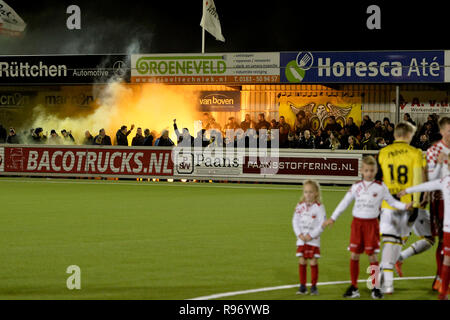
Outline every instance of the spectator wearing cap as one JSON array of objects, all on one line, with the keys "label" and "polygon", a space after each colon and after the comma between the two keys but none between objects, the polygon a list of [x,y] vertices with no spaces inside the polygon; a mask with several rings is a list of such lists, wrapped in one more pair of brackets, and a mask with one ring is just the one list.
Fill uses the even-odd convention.
[{"label": "spectator wearing cap", "polygon": [[142,128],[138,127],[140,128],[137,128],[137,131],[135,136],[132,140],[132,146],[144,146],[145,139],[142,133]]},{"label": "spectator wearing cap", "polygon": [[154,138],[149,129],[148,128],[144,130],[144,146],[153,146],[153,140]]},{"label": "spectator wearing cap", "polygon": [[51,144],[58,145],[62,143],[62,141],[61,137],[57,134],[56,130],[52,129],[54,130],[51,130],[50,135],[48,139],[48,143]]},{"label": "spectator wearing cap", "polygon": [[370,130],[364,133],[364,137],[362,141],[361,140],[362,150],[377,150],[379,149],[377,144],[376,143],[373,138]]},{"label": "spectator wearing cap", "polygon": [[127,130],[127,126],[125,125],[124,125],[117,131],[116,136],[116,141],[117,145],[122,146],[128,146],[128,136],[134,128],[134,124],[132,124],[130,130]]},{"label": "spectator wearing cap", "polygon": [[66,131],[64,128],[61,132],[62,135],[65,143],[75,143],[75,140],[71,133],[71,131]]},{"label": "spectator wearing cap", "polygon": [[37,127],[39,128],[34,129],[33,136],[33,142],[39,144],[44,143],[47,141],[47,137],[48,136],[44,135],[43,129],[41,127]]},{"label": "spectator wearing cap", "polygon": [[112,145],[110,136],[106,135],[105,128],[104,130],[103,128],[99,130],[99,134],[94,138],[94,145]]}]

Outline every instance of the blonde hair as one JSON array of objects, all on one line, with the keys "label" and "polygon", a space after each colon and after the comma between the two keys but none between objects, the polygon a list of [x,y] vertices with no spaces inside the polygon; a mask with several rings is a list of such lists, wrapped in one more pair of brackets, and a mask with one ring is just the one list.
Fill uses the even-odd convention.
[{"label": "blonde hair", "polygon": [[401,122],[396,125],[394,131],[394,137],[404,137],[408,135],[414,135],[416,128],[415,126],[408,122]]},{"label": "blonde hair", "polygon": [[[307,180],[303,182],[303,187],[305,187],[307,185],[312,185],[316,192],[316,196],[314,200],[316,202],[317,202],[321,203],[321,199],[320,184],[317,182],[313,180]],[[303,193],[300,201],[301,202],[305,201],[305,198]]]},{"label": "blonde hair", "polygon": [[362,160],[362,162],[363,164],[376,166],[377,164],[376,159],[372,156],[365,156]]}]

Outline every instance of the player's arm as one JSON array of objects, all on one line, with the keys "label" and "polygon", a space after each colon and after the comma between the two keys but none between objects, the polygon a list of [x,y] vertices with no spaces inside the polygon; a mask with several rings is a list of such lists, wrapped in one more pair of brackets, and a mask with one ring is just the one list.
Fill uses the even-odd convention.
[{"label": "player's arm", "polygon": [[420,184],[406,189],[398,194],[400,196],[404,196],[402,195],[418,192],[431,191],[442,190],[443,186],[442,179],[437,179],[432,181],[431,181]]},{"label": "player's arm", "polygon": [[326,219],[326,213],[325,209],[323,205],[322,204],[319,208],[320,212],[318,215],[317,219],[318,219],[316,228],[313,229],[310,233],[311,238],[313,239],[319,237],[320,235],[323,231],[323,226],[322,226]]},{"label": "player's arm", "polygon": [[383,182],[383,200],[384,200],[391,206],[399,210],[407,210],[409,206],[408,204],[402,202],[395,199],[390,193],[386,185]]},{"label": "player's arm", "polygon": [[345,210],[351,203],[355,198],[355,197],[353,193],[353,186],[346,194],[334,211],[331,217],[322,224],[324,228],[329,225],[333,224],[337,219]]}]

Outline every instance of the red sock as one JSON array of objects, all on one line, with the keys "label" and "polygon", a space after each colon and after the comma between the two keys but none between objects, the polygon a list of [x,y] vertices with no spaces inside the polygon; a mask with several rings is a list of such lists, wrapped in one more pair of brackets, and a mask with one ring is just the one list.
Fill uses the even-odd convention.
[{"label": "red sock", "polygon": [[350,266],[351,282],[354,287],[357,288],[358,286],[357,282],[359,274],[359,260],[355,260],[351,259],[350,262]]},{"label": "red sock", "polygon": [[441,279],[442,283],[441,288],[439,292],[440,293],[439,297],[442,298],[446,297],[447,295],[449,283],[450,270],[450,266],[444,265],[442,265],[441,270]]},{"label": "red sock", "polygon": [[311,285],[314,286],[317,284],[318,278],[318,264],[314,265],[310,265],[311,271]]},{"label": "red sock", "polygon": [[436,252],[436,259],[437,271],[437,275],[440,276],[441,274],[442,265],[443,261],[442,249],[443,243],[441,242],[439,242],[438,245]]},{"label": "red sock", "polygon": [[370,266],[373,266],[377,268],[373,268],[372,273],[371,271],[372,280],[372,284],[375,288],[379,288],[379,280],[378,282],[379,276],[379,262],[374,262],[370,263]]},{"label": "red sock", "polygon": [[302,285],[306,285],[307,267],[305,263],[305,265],[299,264],[299,274],[300,284]]}]

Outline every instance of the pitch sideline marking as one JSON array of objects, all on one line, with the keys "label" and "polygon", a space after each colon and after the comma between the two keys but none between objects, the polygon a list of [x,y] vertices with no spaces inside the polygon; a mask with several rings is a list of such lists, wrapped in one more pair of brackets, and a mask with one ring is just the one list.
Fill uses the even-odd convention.
[{"label": "pitch sideline marking", "polygon": [[[185,300],[208,300],[239,295],[246,294],[254,293],[271,291],[295,288],[299,286],[299,284],[292,285],[287,285],[261,288],[253,289],[238,291],[222,293],[188,299]],[[436,276],[425,276],[423,277],[410,277],[394,278],[394,280],[417,280],[434,279]],[[351,281],[335,281],[333,282],[321,282],[317,283],[317,286],[344,284],[351,283]],[[358,283],[363,282],[367,282],[367,278],[362,280],[358,280]],[[306,284],[309,285],[311,284]]]},{"label": "pitch sideline marking", "polygon": [[[162,186],[177,187],[212,188],[210,187],[217,188],[242,189],[251,189],[274,190],[290,190],[297,191],[303,188],[301,186],[297,187],[281,187],[239,186],[229,186],[222,184],[218,183],[214,184],[204,184],[182,183],[175,182],[171,183],[162,183],[158,182],[153,184],[143,182],[141,183],[130,183],[123,181],[114,181],[110,182],[100,181],[84,182],[73,180],[75,181],[64,181],[42,180],[26,180],[4,179],[0,179],[0,182],[4,181],[7,182],[32,183],[69,184],[96,185],[105,185],[140,186]],[[340,186],[336,186],[336,189],[321,188],[322,191],[326,191],[347,192],[349,188]],[[344,189],[338,189],[340,188],[346,188]]]}]

